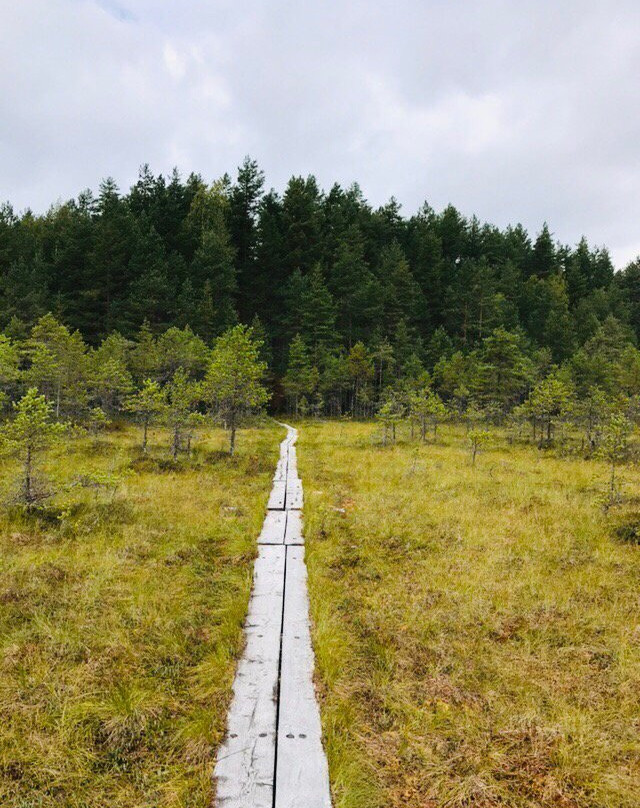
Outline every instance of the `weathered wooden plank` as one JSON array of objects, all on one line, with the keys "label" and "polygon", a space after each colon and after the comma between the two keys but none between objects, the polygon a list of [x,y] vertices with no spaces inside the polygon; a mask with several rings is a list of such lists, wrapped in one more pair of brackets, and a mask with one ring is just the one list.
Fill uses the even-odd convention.
[{"label": "weathered wooden plank", "polygon": [[277,765],[275,788],[275,808],[331,808],[331,803],[327,763],[322,744],[320,716],[313,683],[314,658],[310,633],[304,547],[287,547],[287,557],[279,709]]},{"label": "weathered wooden plank", "polygon": [[288,458],[280,458],[277,463],[275,472],[273,478],[274,481],[281,481],[286,480],[287,476],[288,468]]},{"label": "weathered wooden plank", "polygon": [[284,542],[287,519],[287,511],[269,510],[266,515],[261,532],[258,539],[258,544],[283,544]]},{"label": "weathered wooden plank", "polygon": [[267,506],[269,510],[283,510],[285,506],[286,489],[287,483],[284,481],[274,481]]},{"label": "weathered wooden plank", "polygon": [[237,669],[233,689],[233,698],[228,717],[227,735],[218,752],[215,774],[217,785],[216,805],[225,808],[272,808],[274,783],[278,672],[280,659],[280,645],[285,557],[285,547],[261,546],[254,570],[254,585],[245,629],[246,647]]},{"label": "weathered wooden plank", "polygon": [[303,505],[303,491],[301,479],[289,477],[287,481],[286,494],[286,509],[302,509]]},{"label": "weathered wooden plank", "polygon": [[300,510],[287,510],[287,518],[284,542],[287,545],[302,545],[304,542],[302,526],[302,515]]}]

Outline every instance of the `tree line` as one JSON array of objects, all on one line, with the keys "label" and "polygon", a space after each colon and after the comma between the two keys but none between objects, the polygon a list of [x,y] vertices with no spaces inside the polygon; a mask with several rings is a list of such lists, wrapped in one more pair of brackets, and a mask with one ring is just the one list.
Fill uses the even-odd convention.
[{"label": "tree line", "polygon": [[640,260],[616,273],[606,249],[581,241],[574,247],[556,243],[546,223],[534,238],[520,224],[502,229],[464,216],[451,205],[437,213],[427,203],[415,214],[404,218],[395,199],[374,210],[356,185],[322,191],[314,177],[292,177],[282,194],[267,189],[259,166],[247,157],[232,180],[228,175],[209,185],[199,175],[157,177],[145,165],[128,193],[121,193],[112,179],[103,181],[96,196],[87,191],[39,216],[27,211],[17,215],[8,203],[0,209],[0,321],[6,346],[25,345],[48,312],[67,327],[75,342],[86,341],[95,365],[86,391],[74,376],[44,378],[48,357],[37,346],[21,352],[20,372],[32,375],[59,413],[90,389],[99,406],[108,411],[121,397],[116,380],[125,343],[130,374],[137,380],[151,341],[159,355],[159,383],[166,384],[172,370],[169,343],[184,334],[205,348],[238,322],[251,325],[276,403],[303,413],[370,415],[384,405],[391,392],[428,387],[452,408],[481,408],[498,418],[524,403],[539,382],[559,376],[581,401],[590,395],[636,396],[640,321]]}]

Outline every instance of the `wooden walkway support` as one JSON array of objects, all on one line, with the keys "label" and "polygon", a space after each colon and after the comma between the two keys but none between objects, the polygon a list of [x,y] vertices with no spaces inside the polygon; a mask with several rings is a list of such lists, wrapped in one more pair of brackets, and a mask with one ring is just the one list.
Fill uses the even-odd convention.
[{"label": "wooden walkway support", "polygon": [[287,437],[282,443],[264,524],[258,541],[259,553],[255,563],[253,586],[245,628],[246,647],[236,672],[225,740],[219,750],[214,774],[216,781],[216,805],[220,808],[331,808],[327,762],[322,746],[320,716],[313,683],[314,656],[311,641],[307,584],[301,509],[303,504],[302,483],[298,477],[295,443],[298,431],[287,426]]}]

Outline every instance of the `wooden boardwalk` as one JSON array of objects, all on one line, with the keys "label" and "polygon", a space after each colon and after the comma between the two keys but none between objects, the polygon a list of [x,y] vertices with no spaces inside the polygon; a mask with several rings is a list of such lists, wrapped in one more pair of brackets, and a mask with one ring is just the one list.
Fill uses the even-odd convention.
[{"label": "wooden boardwalk", "polygon": [[222,808],[331,808],[327,761],[322,746],[320,716],[313,683],[314,659],[310,632],[307,582],[302,525],[303,488],[297,473],[296,430],[287,427],[287,437],[282,443],[264,524],[258,540],[259,552],[255,563],[253,586],[245,628],[246,647],[236,672],[225,740],[219,750],[214,774],[216,781],[216,805]]}]

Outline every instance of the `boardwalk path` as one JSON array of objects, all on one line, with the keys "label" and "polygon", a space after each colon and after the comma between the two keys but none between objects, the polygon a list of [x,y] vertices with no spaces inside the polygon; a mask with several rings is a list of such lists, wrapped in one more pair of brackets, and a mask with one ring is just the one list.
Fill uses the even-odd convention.
[{"label": "boardwalk path", "polygon": [[287,426],[287,437],[282,443],[265,521],[258,541],[259,553],[255,563],[253,587],[245,628],[246,649],[237,669],[228,721],[227,736],[219,750],[215,772],[218,808],[331,808],[327,764],[322,746],[320,718],[312,679],[314,660],[310,634],[306,568],[304,557],[301,511],[303,503],[302,483],[298,476],[295,444],[297,431]]}]

